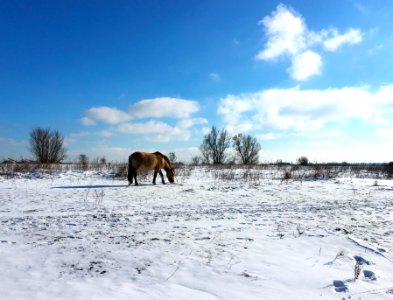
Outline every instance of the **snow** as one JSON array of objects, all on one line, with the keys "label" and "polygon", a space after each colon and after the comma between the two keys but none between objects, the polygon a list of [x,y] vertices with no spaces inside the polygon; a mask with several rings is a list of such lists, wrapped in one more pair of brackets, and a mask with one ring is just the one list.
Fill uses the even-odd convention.
[{"label": "snow", "polygon": [[[393,299],[393,181],[343,177],[326,180],[298,181],[274,180],[270,170],[217,170],[200,167],[178,174],[175,184],[151,184],[152,175],[140,180],[140,187],[129,186],[126,180],[115,179],[109,173],[66,171],[59,174],[40,173],[10,178],[0,177],[0,299]],[[355,264],[360,268],[359,278],[355,279]]]}]

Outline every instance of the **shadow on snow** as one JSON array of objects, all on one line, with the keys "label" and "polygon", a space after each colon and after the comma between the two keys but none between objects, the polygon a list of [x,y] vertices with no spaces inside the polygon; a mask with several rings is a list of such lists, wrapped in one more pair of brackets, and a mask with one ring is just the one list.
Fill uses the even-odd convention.
[{"label": "shadow on snow", "polygon": [[128,187],[128,185],[80,185],[78,186],[60,186],[52,187],[52,189],[88,189],[95,188],[93,189],[102,188],[117,188]]}]

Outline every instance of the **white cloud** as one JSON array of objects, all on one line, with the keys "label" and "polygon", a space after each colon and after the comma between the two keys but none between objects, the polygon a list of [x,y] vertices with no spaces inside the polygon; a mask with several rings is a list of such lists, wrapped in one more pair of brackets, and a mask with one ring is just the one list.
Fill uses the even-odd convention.
[{"label": "white cloud", "polygon": [[[81,121],[85,126],[95,125],[99,122],[118,125],[116,129],[117,132],[128,134],[146,134],[146,139],[150,141],[163,141],[167,142],[173,140],[188,140],[191,135],[189,131],[192,127],[199,125],[208,124],[207,120],[203,118],[191,118],[191,115],[199,110],[199,102],[177,98],[161,97],[160,98],[148,99],[142,100],[129,106],[127,111],[123,111],[118,109],[104,106],[90,108],[85,114]],[[171,126],[155,119],[168,118],[177,119],[178,121],[176,126]],[[93,134],[104,137],[111,137],[114,133],[112,129],[99,131]],[[127,123],[128,120],[147,119],[143,122],[137,122]],[[69,136],[68,142],[76,142],[76,137]]]},{"label": "white cloud", "polygon": [[267,39],[264,49],[259,52],[256,56],[256,60],[275,60],[281,57],[289,57],[291,61],[291,67],[287,69],[291,77],[296,80],[305,80],[314,75],[320,74],[322,63],[322,58],[320,54],[311,49],[318,45],[322,45],[324,49],[331,52],[335,51],[344,44],[356,44],[362,42],[362,32],[357,29],[350,28],[347,32],[340,34],[336,28],[316,32],[308,29],[305,21],[300,14],[291,8],[280,3],[270,16],[266,16],[259,24],[264,26]]},{"label": "white cloud", "polygon": [[188,100],[176,98],[162,97],[158,98],[141,100],[135,104],[129,106],[128,111],[129,115],[133,118],[156,118],[169,117],[177,119],[189,118],[191,114],[196,113],[199,109],[199,104],[195,101]]},{"label": "white cloud", "polygon": [[145,134],[147,140],[151,141],[162,142],[168,142],[172,140],[187,140],[191,137],[189,131],[179,127],[174,127],[162,122],[152,120],[144,123],[126,123],[119,125],[118,130],[119,132],[129,134]]},{"label": "white cloud", "polygon": [[345,33],[340,35],[335,29],[331,31],[333,36],[333,37],[326,39],[323,43],[324,48],[329,51],[333,52],[335,51],[341,46],[345,44],[352,44],[352,45],[360,43],[362,40],[362,35],[360,31],[360,30],[351,28]]},{"label": "white cloud", "polygon": [[214,73],[210,73],[209,76],[212,80],[220,80],[220,75],[218,73],[212,72]]},{"label": "white cloud", "polygon": [[319,139],[319,140],[327,138],[335,138],[344,137],[344,133],[340,130],[335,129],[331,130],[318,132],[292,132],[288,133],[274,132],[270,132],[259,134],[256,135],[257,138],[263,140],[272,140],[288,138],[302,138],[307,137],[305,138]]},{"label": "white cloud", "polygon": [[72,144],[74,144],[81,141],[82,140],[92,136],[109,137],[113,136],[114,134],[112,131],[108,130],[104,130],[100,131],[93,132],[87,131],[83,131],[79,132],[71,133],[65,137],[64,142],[64,143],[66,146]]},{"label": "white cloud", "polygon": [[270,133],[258,134],[256,137],[261,140],[271,140],[280,139],[292,136],[288,134],[283,134],[279,133],[269,132]]},{"label": "white cloud", "polygon": [[182,120],[178,123],[178,127],[183,129],[187,129],[192,127],[196,125],[200,125],[209,123],[208,122],[207,119],[203,118],[194,118],[190,119],[186,119]]},{"label": "white cloud", "polygon": [[102,122],[112,124],[116,124],[129,120],[130,118],[129,114],[115,108],[108,107],[104,106],[100,107],[93,107],[88,110],[85,114],[85,115],[81,120],[82,124],[86,126],[94,125],[98,122]]},{"label": "white cloud", "polygon": [[265,49],[259,52],[256,57],[257,59],[266,60],[275,59],[282,55],[287,55],[291,56],[296,54],[306,48],[305,33],[306,35],[307,29],[306,24],[299,14],[298,14],[293,10],[282,4],[280,4],[271,16],[266,16],[263,20],[259,22],[260,25],[264,25],[268,39],[266,43]]},{"label": "white cloud", "polygon": [[152,120],[144,123],[124,123],[118,126],[118,130],[122,133],[135,134],[158,133],[161,133],[170,132],[173,128],[164,122],[154,121],[152,121]]},{"label": "white cloud", "polygon": [[0,135],[0,141],[3,145],[5,144],[13,146],[20,146],[25,145],[28,143],[25,141],[17,141],[17,140],[5,137],[1,137]]},{"label": "white cloud", "polygon": [[211,132],[211,127],[203,127],[201,130],[202,134],[205,135]]},{"label": "white cloud", "polygon": [[292,65],[290,69],[288,70],[292,78],[299,81],[308,79],[311,76],[316,75],[321,73],[322,59],[320,55],[310,50],[306,51],[293,57]]},{"label": "white cloud", "polygon": [[103,130],[96,133],[96,134],[103,137],[109,137],[113,136],[113,132],[109,130]]},{"label": "white cloud", "polygon": [[378,128],[375,133],[377,137],[385,139],[389,139],[389,140],[393,141],[393,129],[391,128]]},{"label": "white cloud", "polygon": [[80,131],[82,132],[71,133],[65,137],[64,142],[65,146],[67,146],[71,144],[76,143],[79,139],[84,138],[90,135],[91,133],[87,131]]},{"label": "white cloud", "polygon": [[269,89],[255,93],[241,94],[237,96],[231,95],[221,99],[217,113],[222,116],[227,128],[244,128],[245,125],[250,124],[248,130],[303,132],[315,132],[319,130],[325,125],[331,123],[339,123],[349,119],[356,118],[364,122],[373,122],[376,116],[393,112],[393,85],[380,87],[376,92],[370,92],[366,87],[348,87],[337,89],[313,90],[302,90],[298,88],[286,89]]},{"label": "white cloud", "polygon": [[162,97],[160,98],[148,99],[142,100],[129,106],[127,111],[123,111],[115,108],[105,106],[99,107],[93,107],[87,110],[84,117],[81,120],[82,124],[86,126],[96,125],[99,122],[110,124],[119,124],[132,119],[153,118],[162,118],[166,117],[180,119],[189,118],[191,114],[195,113],[199,110],[199,106],[198,102],[194,101],[177,98]]}]

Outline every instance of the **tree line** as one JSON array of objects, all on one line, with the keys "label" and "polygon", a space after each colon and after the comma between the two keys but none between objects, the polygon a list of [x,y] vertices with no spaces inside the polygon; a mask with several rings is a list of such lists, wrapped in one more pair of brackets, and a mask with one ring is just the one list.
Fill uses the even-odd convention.
[{"label": "tree line", "polygon": [[[255,137],[239,133],[231,137],[226,129],[218,130],[214,125],[210,132],[203,137],[203,141],[199,148],[201,152],[201,159],[203,163],[222,164],[228,161],[228,150],[232,147],[242,164],[253,164],[258,163],[258,156],[261,146]],[[36,161],[40,163],[61,163],[66,157],[66,150],[64,146],[64,138],[58,130],[53,131],[47,128],[36,127],[30,133],[30,149]],[[79,159],[82,164],[88,164],[88,158],[85,154],[81,154]],[[175,162],[176,156],[174,152],[169,153],[171,161]],[[193,163],[200,160],[200,158],[193,157]]]},{"label": "tree line", "polygon": [[[239,133],[231,137],[226,129],[218,130],[214,125],[208,134],[205,135],[199,148],[202,156],[195,156],[191,159],[193,164],[207,163],[210,164],[222,164],[228,162],[233,162],[232,158],[228,154],[230,148],[232,148],[240,162],[244,164],[254,164],[258,163],[259,155],[261,148],[260,144],[254,136]],[[36,162],[48,164],[55,163],[61,163],[66,157],[66,150],[64,146],[64,138],[59,131],[38,127],[31,130],[29,143],[31,151]],[[80,154],[77,161],[83,166],[87,168],[89,164],[89,158],[84,154]],[[393,161],[384,165],[389,178],[393,178]],[[309,165],[308,157],[302,156],[297,159],[297,164],[302,165]],[[177,158],[175,152],[169,152],[170,162],[177,163]],[[96,163],[106,164],[106,157],[98,158]],[[277,161],[278,164],[285,164],[281,161]],[[348,165],[346,162],[340,165]]]}]

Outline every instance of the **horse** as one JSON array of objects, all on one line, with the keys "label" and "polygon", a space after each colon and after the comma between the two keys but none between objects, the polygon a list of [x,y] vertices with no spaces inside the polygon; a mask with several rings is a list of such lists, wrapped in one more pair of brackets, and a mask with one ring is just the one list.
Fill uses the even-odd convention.
[{"label": "horse", "polygon": [[141,152],[135,152],[129,156],[128,173],[128,177],[129,185],[133,184],[133,179],[135,179],[135,185],[138,186],[137,176],[137,172],[139,169],[144,170],[154,170],[153,184],[156,184],[156,178],[158,173],[162,180],[162,184],[166,184],[161,169],[165,169],[167,177],[170,183],[174,183],[174,169],[171,164],[167,156],[157,151],[153,153]]}]

